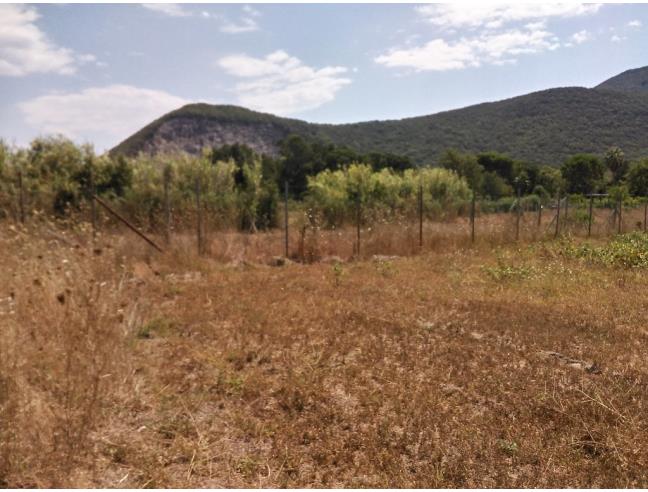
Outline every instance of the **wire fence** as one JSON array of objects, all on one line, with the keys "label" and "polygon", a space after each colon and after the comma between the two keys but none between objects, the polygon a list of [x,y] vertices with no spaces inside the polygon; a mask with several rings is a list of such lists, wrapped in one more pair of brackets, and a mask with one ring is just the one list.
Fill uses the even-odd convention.
[{"label": "wire fence", "polygon": [[[512,200],[507,211],[493,210],[493,202],[474,196],[468,200],[453,201],[452,205],[425,202],[422,187],[408,198],[409,203],[399,209],[370,206],[359,200],[349,205],[354,208],[340,224],[332,226],[325,220],[321,211],[305,202],[290,200],[287,182],[275,208],[273,227],[258,231],[241,231],[205,196],[216,191],[207,189],[201,179],[197,176],[192,194],[179,202],[170,177],[164,172],[162,192],[145,210],[123,200],[96,196],[91,177],[83,200],[72,214],[73,220],[90,222],[93,239],[101,231],[113,230],[121,222],[152,247],[160,251],[171,248],[193,248],[196,253],[226,260],[252,258],[283,257],[302,262],[312,262],[333,259],[363,258],[378,255],[411,255],[441,247],[462,247],[466,245],[537,241],[567,235],[586,237],[602,237],[634,230],[646,231],[648,219],[648,201],[627,203],[604,194],[572,195],[541,201],[531,201],[519,196]],[[23,224],[44,213],[43,204],[54,197],[25,186],[23,176],[19,172],[11,193],[0,196],[0,208],[5,219]]]}]

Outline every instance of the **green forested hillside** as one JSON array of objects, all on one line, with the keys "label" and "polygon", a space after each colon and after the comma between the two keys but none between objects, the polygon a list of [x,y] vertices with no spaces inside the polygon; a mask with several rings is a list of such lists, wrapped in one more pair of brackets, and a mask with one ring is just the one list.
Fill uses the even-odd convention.
[{"label": "green forested hillside", "polygon": [[636,69],[628,70],[601,83],[595,88],[602,89],[630,92],[648,92],[648,66]]},{"label": "green forested hillside", "polygon": [[233,106],[189,105],[172,112],[155,121],[114,148],[111,153],[132,155],[141,151],[153,153],[175,147],[194,153],[201,147],[226,143],[246,143],[261,152],[273,153],[279,140],[292,133],[348,146],[360,152],[381,151],[409,156],[418,164],[435,163],[444,150],[450,148],[473,152],[494,150],[528,162],[558,165],[568,156],[579,152],[602,153],[611,146],[620,146],[629,158],[648,155],[648,93],[579,88],[550,89],[496,102],[482,104],[426,116],[398,120],[378,121],[336,125],[317,124],[260,113]]}]

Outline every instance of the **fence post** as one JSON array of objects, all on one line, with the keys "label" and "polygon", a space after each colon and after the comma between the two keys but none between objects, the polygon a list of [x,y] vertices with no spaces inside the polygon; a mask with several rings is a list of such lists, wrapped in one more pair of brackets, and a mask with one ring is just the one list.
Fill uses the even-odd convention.
[{"label": "fence post", "polygon": [[543,206],[540,202],[538,210],[537,226],[539,230],[541,228],[542,220],[542,214]]},{"label": "fence post", "polygon": [[566,231],[569,225],[568,221],[569,203],[569,194],[567,193],[565,197],[565,203],[564,216],[563,221],[565,226],[564,229]]},{"label": "fence post", "polygon": [[418,209],[419,219],[419,249],[422,250],[423,244],[423,187],[422,183],[419,183]]},{"label": "fence post", "polygon": [[516,235],[515,240],[518,241],[519,239],[520,220],[521,216],[521,190],[519,184],[517,187],[516,214]]},{"label": "fence post", "polygon": [[557,203],[556,222],[556,226],[555,231],[554,238],[557,238],[559,233],[560,227],[559,228],[560,220],[560,214],[561,196],[560,192],[558,192],[557,197]]},{"label": "fence post", "polygon": [[358,194],[356,206],[356,233],[357,239],[356,244],[357,244],[356,248],[357,256],[359,259],[361,248],[361,204],[360,195]]},{"label": "fence post", "polygon": [[197,221],[197,244],[198,254],[202,255],[203,251],[203,247],[202,242],[203,242],[202,231],[202,220],[201,197],[201,182],[199,174],[196,178],[195,187],[196,199]]},{"label": "fence post", "polygon": [[645,204],[644,209],[644,219],[643,230],[645,234],[647,231],[648,213],[648,200]]},{"label": "fence post", "polygon": [[475,221],[476,197],[476,193],[473,191],[471,202],[470,216],[471,234],[471,243],[473,243],[474,245],[475,239]]},{"label": "fence post", "polygon": [[618,234],[622,234],[622,211],[623,199],[621,196],[618,201]]},{"label": "fence post", "polygon": [[289,240],[288,217],[288,194],[289,188],[288,181],[285,181],[284,190],[284,232],[285,238],[284,236],[285,248],[285,258],[288,258],[289,252]]},{"label": "fence post", "polygon": [[88,175],[88,189],[89,195],[91,220],[92,231],[92,235],[93,241],[96,237],[97,223],[97,215],[96,204],[94,198],[96,192],[94,182],[94,175],[92,163],[93,162],[89,162],[88,167],[89,174]]},{"label": "fence post", "polygon": [[18,170],[17,179],[18,179],[19,197],[19,219],[22,225],[25,223],[25,213],[24,196],[24,192],[22,174],[22,170]]},{"label": "fence post", "polygon": [[594,197],[590,194],[589,212],[588,221],[588,237],[592,236],[591,235],[592,220],[593,214],[593,201]]},{"label": "fence post", "polygon": [[171,212],[170,195],[169,190],[171,178],[171,168],[168,164],[164,169],[163,173],[164,187],[165,217],[165,241],[168,247],[171,242]]}]

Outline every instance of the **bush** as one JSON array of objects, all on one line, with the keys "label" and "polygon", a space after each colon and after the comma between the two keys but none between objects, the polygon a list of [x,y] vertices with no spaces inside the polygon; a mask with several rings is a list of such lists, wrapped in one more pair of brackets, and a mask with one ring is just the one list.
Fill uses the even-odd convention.
[{"label": "bush", "polygon": [[559,253],[568,257],[581,259],[593,263],[612,267],[635,268],[648,268],[648,235],[640,232],[634,232],[626,234],[615,236],[607,245],[596,247],[588,243],[577,245],[570,241],[563,242],[559,247]]},{"label": "bush", "polygon": [[456,213],[470,197],[471,193],[466,182],[452,171],[436,168],[408,169],[402,174],[387,168],[375,173],[368,165],[355,163],[345,169],[334,171],[326,170],[308,179],[307,206],[323,219],[325,225],[329,227],[341,226],[344,222],[354,221],[359,205],[363,216],[372,220],[388,220],[403,216],[412,217],[418,213],[418,197],[421,186],[423,191],[423,211],[426,216],[438,215],[439,210],[449,213]]}]

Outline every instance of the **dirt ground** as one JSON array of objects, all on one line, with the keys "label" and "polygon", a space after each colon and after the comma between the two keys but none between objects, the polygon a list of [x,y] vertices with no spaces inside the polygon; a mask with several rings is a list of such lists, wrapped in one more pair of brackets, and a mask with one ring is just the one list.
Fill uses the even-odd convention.
[{"label": "dirt ground", "polygon": [[149,250],[128,232],[100,235],[93,245],[87,228],[63,229],[46,224],[22,228],[4,223],[0,235],[0,486],[18,487],[648,487],[648,280],[645,270],[598,266],[561,256],[555,242],[488,244],[431,243],[423,253],[406,257],[372,257],[371,250],[361,261],[327,258],[324,262],[271,266],[269,261],[197,256],[182,240],[165,255]]}]

